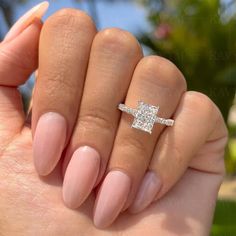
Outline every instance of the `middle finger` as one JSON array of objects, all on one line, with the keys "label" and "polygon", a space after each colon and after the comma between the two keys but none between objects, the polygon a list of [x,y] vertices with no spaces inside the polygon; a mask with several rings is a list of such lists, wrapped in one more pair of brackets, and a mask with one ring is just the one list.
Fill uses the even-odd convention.
[{"label": "middle finger", "polygon": [[129,33],[125,31],[117,29],[106,29],[97,34],[93,42],[87,74],[78,119],[69,147],[68,147],[64,163],[64,169],[68,168],[65,173],[63,188],[63,197],[66,205],[72,208],[76,208],[80,206],[90,193],[96,182],[98,183],[105,171],[106,166],[113,144],[116,131],[120,116],[117,106],[119,101],[124,99],[136,65],[142,56],[142,50],[136,39]]}]

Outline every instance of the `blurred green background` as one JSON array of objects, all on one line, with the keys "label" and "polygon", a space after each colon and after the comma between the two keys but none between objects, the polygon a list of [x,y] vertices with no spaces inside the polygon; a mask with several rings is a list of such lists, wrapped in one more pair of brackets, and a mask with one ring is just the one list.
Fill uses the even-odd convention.
[{"label": "blurred green background", "polygon": [[[99,29],[101,21],[101,15],[106,14],[99,9],[98,4],[114,4],[114,7],[122,11],[122,4],[132,4],[128,7],[138,5],[145,11],[146,20],[148,23],[148,30],[143,30],[142,27],[135,31],[136,36],[138,37],[144,48],[146,54],[157,54],[166,57],[175,63],[183,73],[188,83],[188,89],[193,90],[200,91],[208,95],[219,107],[228,125],[229,131],[229,141],[226,153],[225,160],[227,172],[226,180],[232,183],[231,195],[230,199],[226,197],[218,201],[215,214],[214,223],[212,229],[212,236],[236,235],[236,201],[236,187],[234,179],[236,172],[236,111],[235,98],[236,76],[236,1],[224,0],[174,0],[170,1],[160,0],[145,0],[129,1],[115,0],[111,1],[99,0],[86,0],[74,1],[78,8],[83,5],[96,21]],[[16,9],[20,4],[23,6],[27,4],[27,0],[10,1],[6,0],[0,0],[0,7],[2,16],[5,20],[8,28],[15,22]],[[131,7],[130,17],[135,21],[139,18],[137,14],[133,12]],[[53,3],[60,2],[62,8],[65,1],[52,1]],[[4,24],[0,24],[0,32],[4,31],[2,28]],[[29,96],[29,92],[25,92],[25,98]],[[0,36],[3,39],[3,32]]]}]

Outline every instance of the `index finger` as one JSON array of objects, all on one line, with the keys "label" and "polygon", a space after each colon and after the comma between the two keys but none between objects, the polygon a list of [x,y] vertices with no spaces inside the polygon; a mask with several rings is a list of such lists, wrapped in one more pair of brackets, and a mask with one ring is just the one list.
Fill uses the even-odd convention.
[{"label": "index finger", "polygon": [[84,81],[92,42],[96,32],[95,26],[89,16],[80,11],[72,9],[63,9],[52,16],[46,21],[41,34],[39,53],[39,67],[37,83],[34,93],[34,98],[32,124],[34,139],[33,151],[34,155],[35,166],[39,174],[43,175],[47,175],[53,170],[60,158],[63,150],[71,135],[77,115],[83,88]]}]

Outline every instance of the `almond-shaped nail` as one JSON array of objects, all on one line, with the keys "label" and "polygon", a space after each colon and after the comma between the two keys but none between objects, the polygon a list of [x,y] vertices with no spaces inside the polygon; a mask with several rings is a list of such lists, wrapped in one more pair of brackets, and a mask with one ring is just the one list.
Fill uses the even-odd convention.
[{"label": "almond-shaped nail", "polygon": [[21,17],[12,27],[5,37],[4,42],[9,41],[15,38],[16,37],[33,22],[34,19],[37,18],[41,19],[46,12],[49,6],[49,2],[45,1],[37,5],[30,10]]},{"label": "almond-shaped nail", "polygon": [[97,179],[100,167],[100,158],[99,154],[96,150],[88,146],[84,146],[77,149],[72,156],[66,171],[63,184],[63,198],[65,203],[68,207],[73,209],[78,207],[84,202],[91,192],[94,186]]},{"label": "almond-shaped nail", "polygon": [[157,176],[153,171],[148,171],[145,175],[142,181],[134,201],[132,205],[130,206],[129,211],[132,213],[138,213],[140,212],[150,205],[153,201],[155,197],[159,191],[161,187],[161,182]]},{"label": "almond-shaped nail", "polygon": [[123,172],[118,170],[113,170],[108,173],[104,180],[100,190],[99,191],[98,196],[96,200],[94,212],[94,223],[96,227],[100,228],[104,228],[110,225],[117,217],[121,211],[128,197],[130,191],[131,185],[131,180],[129,176]]},{"label": "almond-shaped nail", "polygon": [[36,128],[33,140],[33,151],[34,161],[35,167],[38,173],[43,176],[47,175],[53,171],[59,160],[63,151],[65,145],[67,132],[67,123],[64,117],[57,113],[53,112],[49,112],[42,115],[39,119]]}]

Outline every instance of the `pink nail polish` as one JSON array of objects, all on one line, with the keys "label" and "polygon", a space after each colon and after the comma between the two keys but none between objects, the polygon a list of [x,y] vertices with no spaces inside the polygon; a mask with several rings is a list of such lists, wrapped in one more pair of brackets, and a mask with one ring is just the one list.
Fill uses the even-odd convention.
[{"label": "pink nail polish", "polygon": [[132,205],[130,206],[129,211],[132,213],[137,213],[143,210],[151,204],[161,187],[161,182],[158,178],[156,174],[152,171],[148,171],[145,175],[138,191],[135,199]]},{"label": "pink nail polish", "polygon": [[33,150],[34,162],[36,169],[39,174],[43,176],[47,175],[54,169],[58,162],[60,158],[65,145],[67,132],[67,123],[65,119],[62,115],[52,112],[48,112],[50,113],[46,113],[39,118],[35,132],[33,143]]},{"label": "pink nail polish", "polygon": [[96,201],[94,213],[94,222],[95,226],[99,228],[103,228],[108,226],[114,221],[121,211],[128,197],[130,191],[131,185],[131,180],[129,176],[123,172],[118,170],[114,170],[109,172],[105,178],[102,185],[97,198]]},{"label": "pink nail polish", "polygon": [[5,37],[4,42],[9,41],[13,39],[18,36],[21,32],[31,24],[35,18],[37,18],[41,19],[46,12],[49,6],[49,2],[45,1],[37,5],[30,10],[17,21],[12,27]]},{"label": "pink nail polish", "polygon": [[70,208],[77,208],[84,202],[91,192],[97,179],[100,167],[100,157],[98,152],[94,149],[88,146],[84,146],[77,149],[74,153],[70,161],[65,174],[63,186],[63,198],[66,205]]}]

